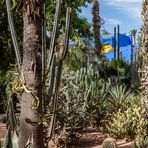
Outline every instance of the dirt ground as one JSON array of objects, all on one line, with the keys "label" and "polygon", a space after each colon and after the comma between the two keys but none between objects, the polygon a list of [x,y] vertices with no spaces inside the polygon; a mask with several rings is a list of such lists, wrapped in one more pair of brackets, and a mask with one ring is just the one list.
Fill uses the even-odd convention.
[{"label": "dirt ground", "polygon": [[[95,128],[94,128],[88,127],[90,128],[87,128],[82,136],[79,140],[79,141],[76,145],[71,147],[72,148],[102,148],[102,143],[104,139],[108,137],[106,134],[103,134]],[[127,142],[124,140],[117,140],[117,142],[118,148],[132,148],[132,140],[131,142]]]},{"label": "dirt ground", "polygon": [[[103,134],[100,132],[95,128],[92,128],[90,127],[86,129],[84,133],[79,140],[74,146],[69,146],[69,148],[102,148],[102,143],[105,138],[107,138],[107,135]],[[132,145],[131,147],[132,142],[127,142],[124,140],[118,140],[117,142],[118,148],[132,148]],[[2,123],[0,123],[0,140],[3,141],[4,141],[5,136],[6,132],[6,125]],[[48,148],[53,148],[55,147],[50,145],[50,147]]]}]

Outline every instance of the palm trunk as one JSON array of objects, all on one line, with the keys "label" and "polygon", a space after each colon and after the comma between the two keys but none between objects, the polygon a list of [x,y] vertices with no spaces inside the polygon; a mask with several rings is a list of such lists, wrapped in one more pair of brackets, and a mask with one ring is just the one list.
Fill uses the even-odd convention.
[{"label": "palm trunk", "polygon": [[143,8],[143,12],[144,22],[142,34],[143,34],[142,37],[143,35],[142,46],[142,57],[143,61],[142,70],[143,68],[142,72],[143,70],[142,75],[142,88],[144,92],[143,94],[144,94],[143,98],[145,101],[146,106],[147,110],[147,114],[148,112],[148,1],[146,0],[145,0]]},{"label": "palm trunk", "polygon": [[100,58],[101,54],[101,50],[100,37],[100,26],[101,28],[100,23],[99,8],[99,4],[98,0],[94,0],[93,3],[92,11],[93,17],[93,28],[94,32],[95,46],[95,52]]},{"label": "palm trunk", "polygon": [[[133,40],[132,44],[133,43],[132,45],[134,45],[134,49],[135,48],[136,42],[136,36],[137,30],[136,29],[132,29],[130,32],[131,36],[132,35]],[[131,52],[131,64],[133,64],[134,54],[134,50],[132,46]]]},{"label": "palm trunk", "polygon": [[[24,23],[23,50],[23,72],[26,83],[26,87],[30,90],[32,90],[35,95],[39,98],[40,105],[36,108],[38,109],[32,109],[32,102],[36,100],[35,99],[33,95],[24,91],[22,95],[21,106],[20,125],[19,144],[19,148],[24,148],[30,136],[33,135],[33,143],[35,148],[42,148],[43,146],[43,128],[41,124],[39,126],[40,119],[40,115],[42,111],[41,96],[42,98],[42,58],[41,54],[42,48],[42,24],[43,20],[42,9],[42,2],[38,0],[28,0],[23,2],[23,19]],[[25,121],[29,120],[34,123],[36,124],[34,125],[30,124]]]}]

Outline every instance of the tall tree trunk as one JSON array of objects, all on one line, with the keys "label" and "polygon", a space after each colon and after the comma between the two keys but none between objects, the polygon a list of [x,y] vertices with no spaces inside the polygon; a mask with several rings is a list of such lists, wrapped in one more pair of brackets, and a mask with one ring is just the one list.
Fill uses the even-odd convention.
[{"label": "tall tree trunk", "polygon": [[95,52],[100,58],[101,56],[101,50],[100,37],[100,33],[101,21],[100,23],[101,20],[99,14],[99,4],[98,0],[94,0],[93,3],[92,11],[93,19],[93,28],[94,32],[95,46]]},{"label": "tall tree trunk", "polygon": [[143,34],[142,37],[143,37],[142,40],[142,57],[143,61],[142,70],[143,68],[142,73],[142,88],[144,92],[143,91],[144,97],[143,95],[147,109],[147,114],[148,112],[148,0],[145,0],[143,8],[143,12],[142,15],[143,13],[144,22],[142,34]]},{"label": "tall tree trunk", "polygon": [[[40,119],[40,115],[42,111],[42,106],[41,101],[42,93],[42,59],[41,55],[42,47],[42,24],[43,20],[42,1],[40,0],[26,0],[24,1],[23,2],[23,19],[24,23],[23,44],[23,72],[26,83],[26,87],[33,92],[33,94],[25,91],[22,95],[21,105],[20,124],[19,144],[19,148],[24,148],[29,138],[29,137],[33,135],[33,138],[34,148],[40,148],[44,147],[43,144],[43,128],[41,124],[39,126]],[[35,109],[31,108],[33,107],[32,103],[36,101],[37,101],[34,96],[35,95],[38,99],[39,97],[39,106]],[[34,125],[30,124],[32,123],[27,123],[27,120],[34,123]]]}]

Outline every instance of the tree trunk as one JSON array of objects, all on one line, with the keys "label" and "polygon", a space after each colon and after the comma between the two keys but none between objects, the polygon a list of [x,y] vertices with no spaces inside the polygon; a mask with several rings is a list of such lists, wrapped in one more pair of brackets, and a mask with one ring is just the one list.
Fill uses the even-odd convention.
[{"label": "tree trunk", "polygon": [[93,28],[94,32],[95,46],[95,52],[100,58],[101,54],[101,50],[100,37],[100,29],[101,25],[100,27],[101,22],[100,24],[99,8],[99,4],[98,0],[94,0],[93,3],[92,11],[93,19]]},{"label": "tree trunk", "polygon": [[[33,91],[33,95],[32,93],[27,93],[25,90],[22,95],[21,105],[20,124],[19,144],[19,148],[24,148],[29,138],[29,137],[33,135],[33,144],[34,148],[40,148],[44,147],[43,142],[43,128],[41,123],[39,126],[41,111],[42,113],[42,103],[41,99],[42,95],[42,61],[41,55],[42,47],[42,27],[43,17],[42,4],[41,0],[25,0],[23,3],[23,19],[24,23],[23,42],[23,72],[26,83],[26,87],[30,90]],[[34,95],[39,98],[39,105],[36,109],[32,109],[32,103],[36,100],[34,96]],[[30,123],[26,123],[27,119]]]},{"label": "tree trunk", "polygon": [[142,69],[143,73],[142,71],[141,83],[142,81],[143,98],[145,102],[145,104],[147,111],[147,116],[148,114],[148,0],[145,0],[143,8],[143,13],[142,13],[144,18],[144,22],[143,26],[142,35],[143,39],[142,37],[142,61],[143,59],[142,63],[143,61]]}]

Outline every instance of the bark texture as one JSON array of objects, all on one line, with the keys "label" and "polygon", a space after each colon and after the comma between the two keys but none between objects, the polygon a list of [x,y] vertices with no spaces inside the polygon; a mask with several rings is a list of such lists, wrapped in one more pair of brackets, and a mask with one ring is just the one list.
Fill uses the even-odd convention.
[{"label": "bark texture", "polygon": [[94,0],[93,3],[92,11],[93,19],[93,28],[94,32],[95,46],[95,53],[99,56],[101,56],[101,51],[100,36],[100,29],[101,25],[100,20],[101,22],[99,14],[99,4],[98,0]]},{"label": "bark texture", "polygon": [[143,61],[142,70],[142,84],[143,94],[145,95],[143,95],[145,103],[147,110],[147,114],[148,112],[148,0],[145,0],[145,2],[143,8],[143,15],[144,21],[142,33],[142,57]]},{"label": "bark texture", "polygon": [[[43,129],[42,125],[37,125],[40,121],[40,115],[42,111],[41,99],[42,95],[42,61],[41,53],[42,49],[42,24],[43,20],[42,9],[42,2],[39,0],[27,0],[23,2],[23,19],[24,23],[23,42],[23,72],[25,79],[27,88],[32,90],[37,97],[38,97],[40,101],[39,100],[40,103],[37,109],[32,109],[32,102],[36,100],[35,99],[33,95],[24,91],[22,95],[21,106],[20,125],[19,144],[19,148],[24,148],[30,136],[33,135],[33,138],[34,148],[40,148],[44,147],[43,144]],[[37,123],[34,125],[30,124],[25,121],[29,118],[33,123]]]}]

